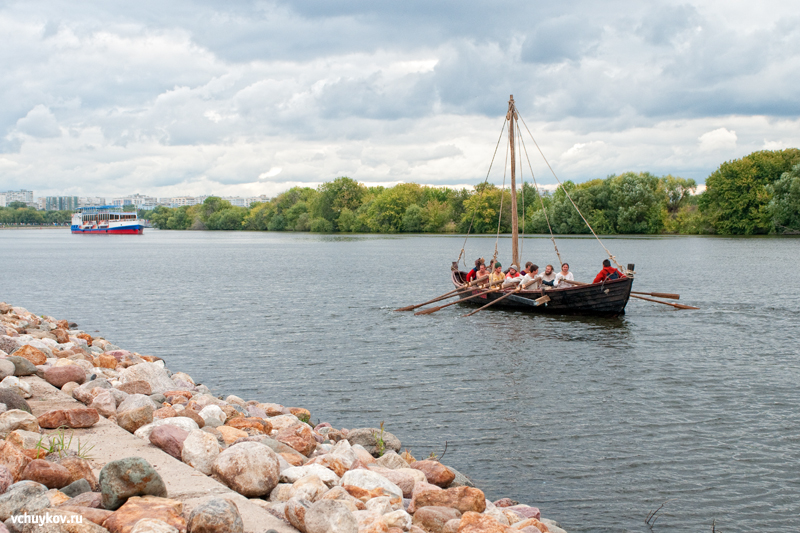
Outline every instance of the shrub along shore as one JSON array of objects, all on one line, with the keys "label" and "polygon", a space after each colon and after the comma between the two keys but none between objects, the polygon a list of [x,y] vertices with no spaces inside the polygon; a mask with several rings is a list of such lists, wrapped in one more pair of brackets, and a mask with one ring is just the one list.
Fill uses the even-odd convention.
[{"label": "shrub along shore", "polygon": [[[167,493],[169,467],[156,468],[143,457],[91,458],[92,442],[72,443],[72,435],[105,424],[151,449],[191,467],[192,476],[210,477],[252,502],[303,533],[564,533],[557,523],[542,517],[538,508],[503,498],[492,503],[467,477],[433,457],[417,459],[382,424],[376,428],[337,428],[327,422],[311,425],[311,413],[302,407],[286,407],[270,400],[217,396],[183,372],[171,372],[159,357],[134,353],[81,330],[75,324],[0,303],[0,434],[0,515],[8,531],[36,531],[42,519],[57,517],[74,523],[47,531],[134,533],[159,532],[237,532],[246,530],[235,498],[212,496],[190,509]],[[52,404],[36,417],[27,401]],[[70,401],[66,407],[53,399],[36,398],[50,393]]]}]

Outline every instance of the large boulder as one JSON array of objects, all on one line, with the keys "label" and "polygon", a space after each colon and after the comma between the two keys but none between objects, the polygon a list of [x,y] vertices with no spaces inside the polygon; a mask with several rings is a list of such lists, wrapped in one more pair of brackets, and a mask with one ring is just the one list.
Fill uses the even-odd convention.
[{"label": "large boulder", "polygon": [[214,498],[203,503],[194,508],[189,516],[188,523],[188,530],[192,533],[244,533],[244,526],[242,518],[236,505],[232,500],[219,498]]},{"label": "large boulder", "polygon": [[47,412],[38,417],[38,423],[42,428],[55,429],[64,426],[71,428],[87,428],[92,426],[99,421],[99,413],[94,408],[74,408],[70,409],[60,409]]},{"label": "large boulder", "polygon": [[181,454],[182,461],[203,473],[207,475],[212,475],[213,464],[220,452],[220,446],[215,436],[200,429],[196,429],[189,432],[183,443]]},{"label": "large boulder", "polygon": [[3,387],[0,387],[0,403],[5,404],[7,410],[16,409],[30,413],[31,411],[31,407],[17,391]]},{"label": "large boulder", "polygon": [[149,437],[151,443],[177,459],[181,459],[183,444],[189,433],[182,429],[172,425],[163,425],[154,428]]},{"label": "large boulder", "polygon": [[153,414],[155,410],[155,406],[152,400],[147,396],[139,394],[131,394],[119,404],[116,410],[117,416],[117,424],[124,429],[133,433],[143,426],[153,422]]},{"label": "large boulder", "polygon": [[16,376],[9,376],[0,381],[0,389],[12,391],[25,399],[31,398],[32,394],[32,389],[29,383],[21,380]]},{"label": "large boulder", "polygon": [[0,438],[6,438],[10,432],[17,430],[22,430],[35,432],[39,432],[39,424],[34,416],[28,412],[17,409],[13,409],[0,414]]},{"label": "large boulder", "polygon": [[30,500],[45,493],[48,489],[43,485],[33,481],[20,481],[11,485],[5,493],[0,496],[0,521],[4,521],[21,508]]},{"label": "large boulder", "polygon": [[388,450],[399,451],[401,447],[401,442],[397,437],[390,433],[377,428],[358,428],[350,430],[346,438],[352,445],[361,445],[371,454],[375,457]]},{"label": "large boulder", "polygon": [[293,483],[302,478],[311,474],[315,475],[330,488],[339,484],[340,478],[331,470],[319,464],[311,464],[307,465],[288,468],[280,472],[280,481],[286,483]]},{"label": "large boulder", "polygon": [[22,448],[20,448],[13,443],[7,440],[5,441],[0,441],[0,465],[5,466],[8,470],[14,480],[18,480],[25,467],[31,460]]},{"label": "large boulder", "polygon": [[5,359],[11,362],[15,365],[15,370],[14,375],[19,377],[24,376],[32,375],[36,374],[37,370],[36,366],[27,359],[22,357],[14,356],[10,356]]},{"label": "large boulder", "polygon": [[242,442],[225,449],[216,459],[212,469],[215,476],[232,489],[247,497],[258,497],[266,495],[275,488],[279,480],[279,458],[268,446],[254,442]]},{"label": "large boulder", "polygon": [[[65,456],[54,458],[53,461],[67,469],[71,475],[71,483],[81,480],[85,480],[93,491],[97,490],[99,483],[88,461],[79,457],[71,455],[65,455]],[[50,461],[52,455],[47,457]]]},{"label": "large boulder", "polygon": [[305,525],[307,533],[358,533],[358,522],[352,513],[342,501],[324,499],[317,502],[313,503],[305,513]]},{"label": "large boulder", "polygon": [[457,532],[460,533],[507,533],[514,530],[498,521],[490,516],[474,512],[467,512],[462,515]]},{"label": "large boulder", "polygon": [[110,510],[115,510],[122,506],[130,497],[137,496],[150,495],[167,498],[167,491],[163,480],[156,470],[144,459],[140,457],[131,457],[107,463],[100,472],[99,480],[100,490],[102,494],[103,507]]},{"label": "large boulder", "polygon": [[66,365],[64,366],[53,366],[46,369],[44,373],[44,379],[53,386],[60,389],[64,385],[69,382],[74,382],[82,385],[86,378],[86,374],[82,367],[75,365]]},{"label": "large boulder", "polygon": [[317,442],[312,431],[311,427],[303,423],[298,423],[279,430],[275,439],[286,444],[298,452],[307,457],[316,449]]},{"label": "large boulder", "polygon": [[186,530],[186,520],[182,515],[183,505],[180,501],[149,495],[141,497],[135,496],[130,497],[125,503],[103,522],[103,526],[111,533],[130,533],[139,522],[144,519],[153,520],[159,520],[182,532]]},{"label": "large boulder", "polygon": [[365,469],[357,469],[346,472],[341,479],[341,484],[343,487],[352,486],[368,491],[378,488],[382,489],[402,500],[403,492],[398,486],[379,474]]},{"label": "large boulder", "polygon": [[0,358],[0,380],[1,380],[9,376],[14,376],[15,371],[16,367],[12,362],[4,358]]},{"label": "large boulder", "polygon": [[14,352],[14,357],[21,357],[26,359],[34,365],[45,365],[48,356],[45,353],[31,345],[26,345],[21,347]]},{"label": "large boulder", "polygon": [[33,481],[40,483],[51,489],[60,489],[69,485],[72,481],[70,472],[62,466],[42,459],[37,459],[32,461],[26,466],[21,475],[21,479]]},{"label": "large boulder", "polygon": [[108,380],[104,378],[100,378],[84,383],[72,391],[73,398],[87,405],[95,398],[96,393],[91,392],[97,388],[102,388],[109,389],[113,387]]},{"label": "large boulder", "polygon": [[418,510],[414,513],[412,523],[418,527],[429,533],[442,533],[445,525],[448,521],[460,518],[462,513],[456,509],[449,507],[429,506]]},{"label": "large boulder", "polygon": [[175,388],[175,384],[169,377],[166,371],[161,364],[144,362],[129,367],[120,372],[119,381],[124,384],[136,381],[145,381],[150,384],[153,393],[162,393]]},{"label": "large boulder", "polygon": [[432,460],[423,460],[421,461],[416,461],[410,465],[411,468],[422,471],[426,476],[428,483],[444,488],[448,487],[452,483],[455,478],[455,473],[450,469],[438,461]]},{"label": "large boulder", "polygon": [[409,511],[415,512],[424,507],[432,506],[453,508],[463,513],[470,511],[474,512],[481,513],[486,509],[486,502],[484,492],[476,488],[466,487],[457,487],[439,491],[425,491],[419,492],[413,496]]},{"label": "large boulder", "polygon": [[216,405],[207,405],[198,412],[199,416],[204,420],[205,426],[215,427],[222,426],[225,422],[227,417],[221,408]]}]

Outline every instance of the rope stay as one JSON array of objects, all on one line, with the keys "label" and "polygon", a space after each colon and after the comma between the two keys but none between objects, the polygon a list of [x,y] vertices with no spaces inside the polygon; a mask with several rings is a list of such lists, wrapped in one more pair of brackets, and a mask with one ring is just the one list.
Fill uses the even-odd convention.
[{"label": "rope stay", "polygon": [[508,164],[510,146],[507,146],[506,153],[504,168],[503,184],[501,190],[501,195],[500,207],[498,215],[498,222],[494,253],[492,263],[496,261],[498,254],[498,245],[502,214],[505,187],[506,175]]},{"label": "rope stay", "polygon": [[541,207],[544,214],[554,248],[560,264],[563,265],[563,261],[558,250],[554,235],[543,200],[542,195],[539,193],[538,184],[535,177],[527,150],[523,140],[521,142],[531,173],[538,199],[539,198]]},{"label": "rope stay", "polygon": [[[500,142],[502,139],[508,119],[505,119],[501,128],[501,130],[487,173],[486,177],[484,181],[484,185],[488,184],[488,180],[499,146]],[[474,209],[468,230],[458,258],[456,264],[464,257],[464,263],[466,267],[466,260],[464,256],[465,252],[465,246],[473,226],[478,207],[477,204]],[[481,192],[481,198],[485,191],[485,187]]]},{"label": "rope stay", "polygon": [[[522,160],[522,152],[519,156],[520,162],[519,168],[520,170],[521,190],[522,194],[522,234],[520,246],[520,256],[524,255],[525,230],[526,220],[525,199],[523,167]],[[521,133],[517,127],[517,134],[521,145],[522,139]],[[517,265],[521,267],[521,265]]]},{"label": "rope stay", "polygon": [[569,200],[598,242],[604,249],[608,255],[610,260],[622,271],[628,271],[618,263],[615,257],[608,249],[597,235],[592,227],[582,213],[571,197],[567,189],[559,179],[533,136],[523,118],[520,116],[519,118],[522,122],[543,159]]}]

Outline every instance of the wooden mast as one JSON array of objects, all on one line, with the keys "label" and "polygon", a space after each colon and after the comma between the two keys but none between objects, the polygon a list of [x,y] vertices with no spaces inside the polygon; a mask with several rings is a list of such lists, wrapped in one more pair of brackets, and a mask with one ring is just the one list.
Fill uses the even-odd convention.
[{"label": "wooden mast", "polygon": [[512,230],[512,263],[519,267],[520,265],[518,235],[519,236],[516,186],[515,177],[515,146],[514,142],[515,136],[515,123],[517,116],[513,95],[510,95],[509,106],[507,117],[509,124],[509,135],[511,168],[511,208]]}]

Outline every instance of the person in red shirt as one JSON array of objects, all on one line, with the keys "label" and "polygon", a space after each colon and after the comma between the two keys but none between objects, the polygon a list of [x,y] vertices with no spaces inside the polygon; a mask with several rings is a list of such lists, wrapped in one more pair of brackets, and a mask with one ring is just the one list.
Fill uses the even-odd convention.
[{"label": "person in red shirt", "polygon": [[606,280],[610,280],[627,277],[617,269],[612,267],[610,260],[606,259],[603,262],[603,268],[594,279],[593,283],[598,283]]},{"label": "person in red shirt", "polygon": [[468,283],[479,277],[478,272],[480,268],[484,263],[484,259],[480,258],[475,261],[475,268],[469,271],[466,278],[466,282]]}]

